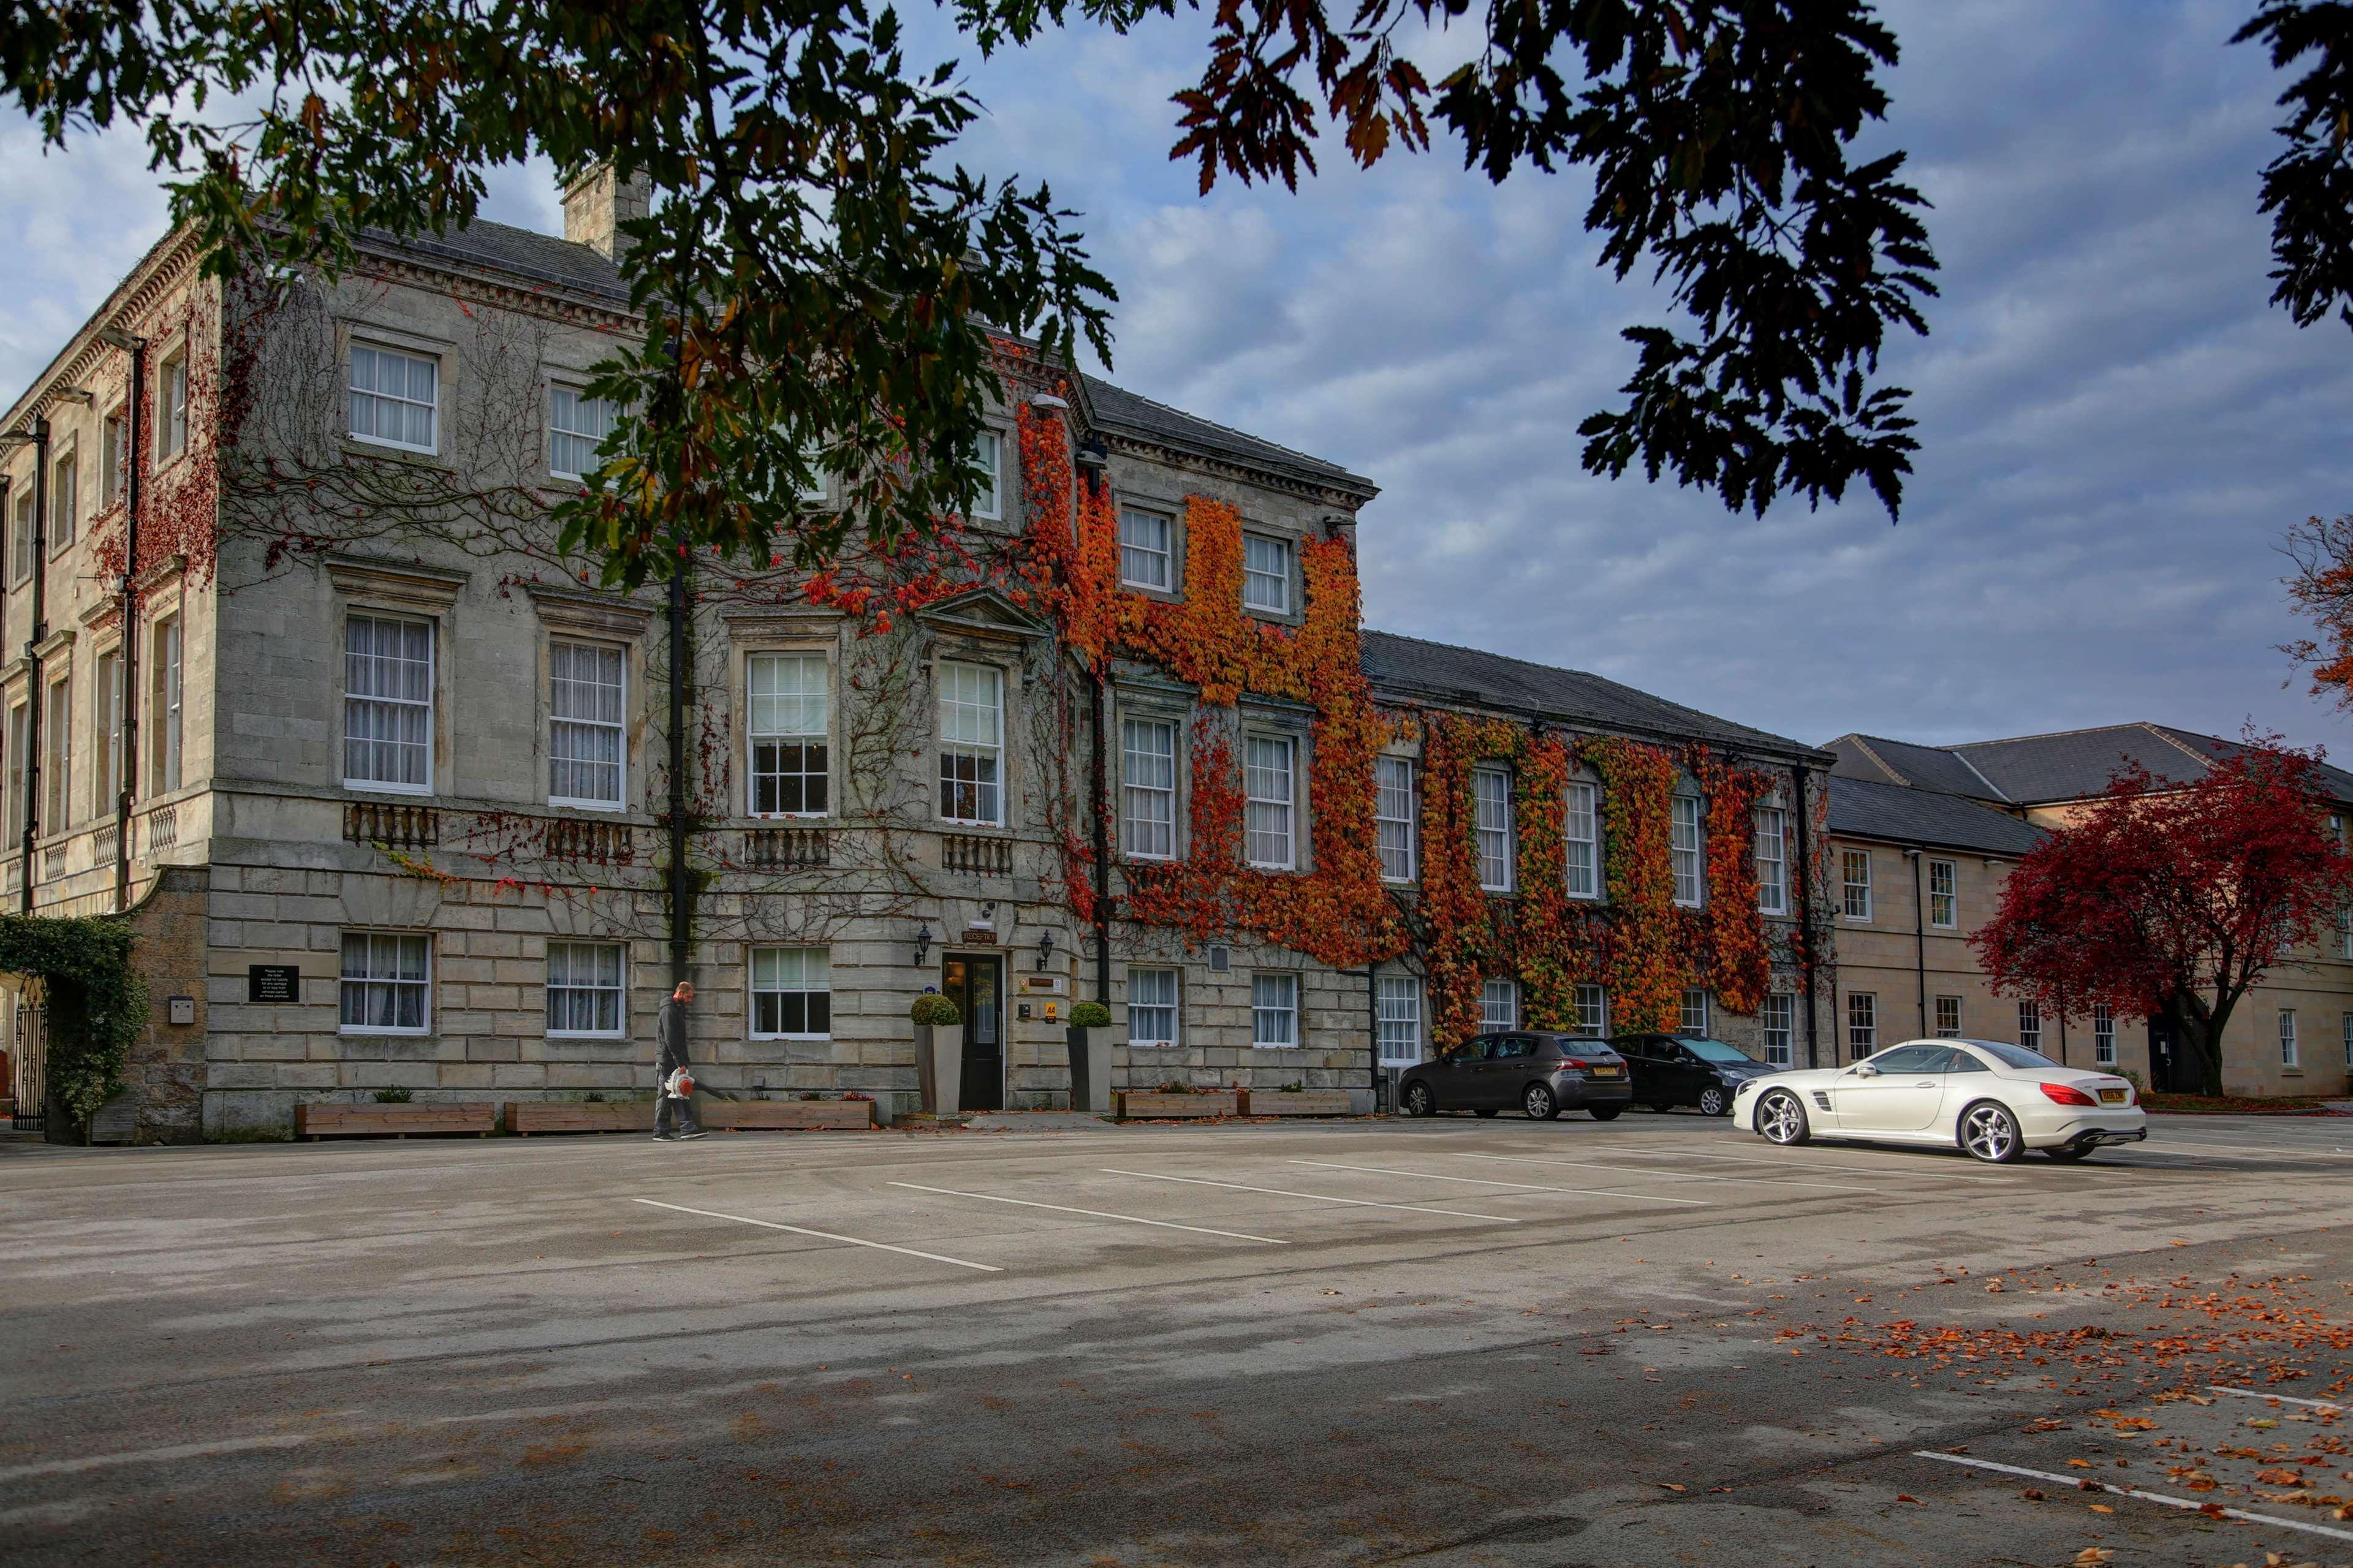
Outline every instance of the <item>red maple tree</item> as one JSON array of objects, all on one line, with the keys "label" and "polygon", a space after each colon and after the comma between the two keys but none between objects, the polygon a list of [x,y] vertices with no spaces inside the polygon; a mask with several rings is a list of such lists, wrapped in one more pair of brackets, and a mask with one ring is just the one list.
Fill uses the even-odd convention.
[{"label": "red maple tree", "polygon": [[2166,1018],[2200,1075],[2204,1093],[2221,1094],[2221,1040],[2231,1015],[2248,990],[2316,941],[2353,896],[2353,861],[2330,830],[2318,754],[2251,733],[2246,742],[2188,785],[2158,781],[2136,764],[2118,771],[2099,801],[2029,851],[2007,880],[1998,912],[1970,940],[1997,993],[2035,1001],[2064,1016],[2104,1003],[2120,1016]]}]

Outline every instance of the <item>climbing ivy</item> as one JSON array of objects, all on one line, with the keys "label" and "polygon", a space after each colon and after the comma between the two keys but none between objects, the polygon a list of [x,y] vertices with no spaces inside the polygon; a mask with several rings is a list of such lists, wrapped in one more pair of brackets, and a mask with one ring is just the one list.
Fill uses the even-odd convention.
[{"label": "climbing ivy", "polygon": [[143,1028],[147,1014],[146,987],[131,967],[132,931],[121,919],[0,915],[0,972],[40,979],[47,1009],[48,1037],[46,1076],[47,1093],[79,1122],[122,1089],[121,1072],[129,1048]]}]

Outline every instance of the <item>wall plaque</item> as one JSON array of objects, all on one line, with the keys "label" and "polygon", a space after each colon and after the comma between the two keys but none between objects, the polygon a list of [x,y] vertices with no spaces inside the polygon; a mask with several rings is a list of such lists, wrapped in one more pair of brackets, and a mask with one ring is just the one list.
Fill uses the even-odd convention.
[{"label": "wall plaque", "polygon": [[248,1002],[261,1004],[295,1003],[300,1001],[300,972],[298,964],[255,964],[248,967]]}]

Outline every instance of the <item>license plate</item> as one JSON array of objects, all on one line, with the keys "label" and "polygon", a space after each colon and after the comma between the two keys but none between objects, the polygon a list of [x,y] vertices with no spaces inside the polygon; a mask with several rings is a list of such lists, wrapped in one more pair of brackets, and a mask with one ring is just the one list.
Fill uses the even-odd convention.
[{"label": "license plate", "polygon": [[2099,1091],[2101,1100],[2104,1103],[2116,1104],[2126,1103],[2128,1092],[2126,1089],[2103,1089]]},{"label": "license plate", "polygon": [[1621,1074],[1622,1068],[1616,1066],[1598,1066],[1591,1069],[1594,1076],[1600,1078],[1615,1078]]}]

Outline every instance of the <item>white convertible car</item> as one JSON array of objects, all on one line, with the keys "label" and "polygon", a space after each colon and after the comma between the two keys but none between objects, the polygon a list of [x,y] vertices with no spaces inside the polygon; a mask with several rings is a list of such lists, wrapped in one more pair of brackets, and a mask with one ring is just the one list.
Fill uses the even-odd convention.
[{"label": "white convertible car", "polygon": [[1785,1071],[1741,1084],[1732,1110],[1734,1123],[1786,1147],[1820,1137],[1961,1148],[1981,1161],[2007,1163],[2031,1147],[2058,1161],[2081,1161],[2103,1144],[2145,1141],[2147,1118],[2129,1080],[2111,1074],[2066,1067],[2017,1045],[1972,1039],[1905,1041],[1843,1068]]}]

